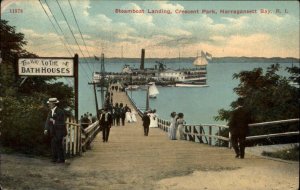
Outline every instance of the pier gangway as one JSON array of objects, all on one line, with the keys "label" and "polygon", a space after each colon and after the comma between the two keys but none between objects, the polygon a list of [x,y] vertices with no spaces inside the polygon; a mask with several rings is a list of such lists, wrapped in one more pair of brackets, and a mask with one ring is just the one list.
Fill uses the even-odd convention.
[{"label": "pier gangway", "polygon": [[[231,148],[229,127],[225,125],[213,124],[184,124],[184,133],[186,141],[199,143],[214,146],[224,147]],[[100,130],[100,126],[98,120],[88,126],[87,128],[83,129],[80,124],[76,123],[74,119],[68,118],[67,125],[68,134],[65,140],[65,144],[66,154],[71,157],[77,155],[81,155],[83,151],[85,151],[90,148],[91,144],[96,137]],[[245,138],[248,142],[255,141],[261,139],[265,142],[266,141],[272,142],[272,144],[276,144],[276,142],[272,141],[273,138],[287,136],[294,136],[299,138],[299,129],[294,131],[284,131],[284,129],[288,129],[290,125],[299,125],[299,118],[284,120],[259,123],[255,123],[249,124],[250,132],[253,128],[258,127],[281,128],[278,133],[268,134],[250,135]],[[145,110],[143,110],[137,106],[133,100],[130,97],[127,91],[118,90],[117,92],[113,92],[113,103],[123,103],[124,107],[126,105],[138,113],[138,122],[130,125],[134,125],[142,130],[142,123],[141,118]],[[170,125],[170,121],[158,118],[158,128],[164,132],[168,132]],[[263,145],[259,143],[252,143],[252,146]],[[162,138],[167,138],[167,134],[165,133]],[[283,125],[287,127],[282,128]]]}]

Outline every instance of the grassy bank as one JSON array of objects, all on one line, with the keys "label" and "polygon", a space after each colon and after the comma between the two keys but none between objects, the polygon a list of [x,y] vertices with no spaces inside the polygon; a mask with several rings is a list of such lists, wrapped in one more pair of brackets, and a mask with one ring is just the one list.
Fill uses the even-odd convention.
[{"label": "grassy bank", "polygon": [[289,149],[273,152],[269,152],[263,151],[262,154],[263,156],[267,156],[275,158],[283,159],[284,160],[299,161],[299,146],[294,146],[294,147]]}]

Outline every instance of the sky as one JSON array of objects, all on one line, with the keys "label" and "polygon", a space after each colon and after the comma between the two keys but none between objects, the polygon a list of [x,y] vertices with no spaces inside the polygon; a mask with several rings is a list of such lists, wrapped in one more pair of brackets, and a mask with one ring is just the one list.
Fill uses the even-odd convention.
[{"label": "sky", "polygon": [[[106,57],[140,57],[142,48],[146,49],[146,57],[151,58],[179,57],[195,57],[202,51],[209,52],[214,57],[239,56],[256,57],[292,57],[299,58],[299,2],[295,1],[172,1],[109,1],[83,0],[79,1],[73,0],[3,0],[1,4],[1,18],[8,21],[10,25],[15,26],[17,32],[25,33],[25,39],[28,43],[25,49],[40,56],[51,57],[69,57],[77,53],[80,57],[99,56],[104,53]],[[145,13],[116,13],[116,8],[124,12],[129,10],[142,11]],[[235,14],[234,10],[248,10],[256,13]],[[190,12],[186,14],[177,13],[184,10]],[[163,13],[151,13],[155,10]],[[164,13],[170,10],[172,14]]]}]

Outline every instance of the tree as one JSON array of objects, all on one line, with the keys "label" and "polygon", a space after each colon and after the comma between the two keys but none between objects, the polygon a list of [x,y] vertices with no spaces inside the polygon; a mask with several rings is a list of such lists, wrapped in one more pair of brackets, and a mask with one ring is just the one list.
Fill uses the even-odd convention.
[{"label": "tree", "polygon": [[[242,106],[249,111],[252,123],[280,120],[295,118],[299,118],[299,103],[298,99],[299,97],[298,88],[289,84],[289,79],[288,79],[275,73],[280,69],[279,64],[271,65],[264,75],[262,68],[256,68],[251,71],[243,71],[239,73],[235,73],[233,76],[234,79],[239,79],[240,81],[239,85],[233,90],[238,96],[237,100],[233,101],[231,104],[231,109],[227,110],[223,109],[219,110],[219,115],[214,118],[217,120],[223,120],[228,121],[228,123],[232,122],[231,120],[233,112],[238,106]],[[297,124],[289,127],[284,129],[279,127],[255,128],[250,130],[251,135],[257,134],[282,132],[282,130],[295,131],[297,130]],[[297,71],[297,67],[292,69],[287,71]],[[298,74],[294,73],[294,78]]]},{"label": "tree", "polygon": [[1,118],[2,122],[0,143],[5,146],[23,152],[38,153],[43,152],[48,145],[45,142],[45,136],[43,136],[43,129],[48,110],[46,102],[49,97],[57,97],[61,102],[60,106],[63,108],[68,108],[68,114],[70,114],[74,106],[74,98],[73,89],[61,82],[56,82],[56,77],[29,77],[25,79],[17,75],[16,62],[18,57],[28,58],[29,57],[38,57],[38,56],[25,50],[24,48],[27,43],[24,39],[24,34],[16,32],[15,27],[10,26],[7,21],[1,20],[0,22],[1,28],[0,35],[1,39],[0,44],[3,61],[0,67],[0,82],[1,86],[0,95],[4,101],[3,110],[1,114]]}]

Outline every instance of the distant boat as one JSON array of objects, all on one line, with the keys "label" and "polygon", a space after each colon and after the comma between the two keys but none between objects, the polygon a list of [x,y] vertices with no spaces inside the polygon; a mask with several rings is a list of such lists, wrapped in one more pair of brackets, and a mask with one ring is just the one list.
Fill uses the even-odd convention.
[{"label": "distant boat", "polygon": [[159,93],[159,92],[154,82],[149,83],[150,86],[149,87],[149,98],[156,98],[156,97]]},{"label": "distant boat", "polygon": [[137,85],[130,85],[125,89],[130,90],[136,90],[140,87]]},{"label": "distant boat", "polygon": [[193,63],[195,66],[207,66],[208,62],[206,54],[202,51],[201,52],[201,56],[197,56]]},{"label": "distant boat", "polygon": [[178,87],[209,87],[209,86],[204,84],[200,84],[186,83],[176,83],[175,86]]},{"label": "distant boat", "polygon": [[182,78],[178,82],[177,81],[175,86],[178,87],[208,87],[208,85],[206,83],[206,72],[207,74],[206,68],[208,64],[208,60],[211,60],[212,58],[211,54],[202,52],[201,50],[201,56],[197,56],[193,62],[193,66],[194,64],[197,68],[196,69],[192,69],[187,72],[184,72],[184,74]]},{"label": "distant boat", "polygon": [[[161,84],[182,87],[182,86],[187,87],[207,87],[207,66],[209,61],[212,60],[212,55],[209,53],[201,51],[201,55],[196,57],[193,63],[195,66],[194,68],[172,69],[167,68],[162,62],[156,61],[157,65],[153,68],[142,69],[138,69],[130,68],[129,65],[125,65],[122,71],[125,74],[130,75],[131,79],[137,80],[141,79],[146,80],[150,79],[157,82],[157,84]],[[151,98],[156,97],[156,94],[149,97]]]}]

